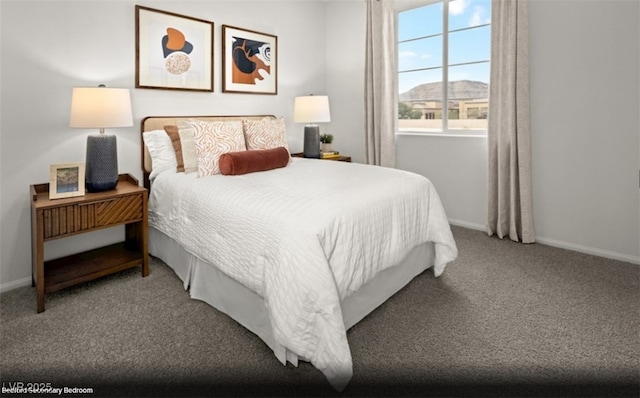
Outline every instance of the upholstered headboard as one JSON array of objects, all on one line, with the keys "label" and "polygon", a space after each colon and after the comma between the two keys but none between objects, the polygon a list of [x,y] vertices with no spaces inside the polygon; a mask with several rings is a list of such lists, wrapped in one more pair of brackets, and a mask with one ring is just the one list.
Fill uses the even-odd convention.
[{"label": "upholstered headboard", "polygon": [[275,116],[271,115],[209,115],[205,116],[151,116],[143,118],[141,124],[141,128],[142,166],[144,186],[148,189],[150,188],[149,176],[153,166],[149,153],[144,144],[144,140],[142,140],[142,133],[155,130],[161,130],[168,125],[176,125],[180,121],[185,121],[189,119],[196,119],[208,121],[224,121],[250,119],[275,118]]}]

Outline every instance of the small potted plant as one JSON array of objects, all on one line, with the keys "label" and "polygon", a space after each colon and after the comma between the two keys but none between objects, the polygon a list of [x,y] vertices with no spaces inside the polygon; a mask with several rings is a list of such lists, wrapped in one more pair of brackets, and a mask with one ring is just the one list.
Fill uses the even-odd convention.
[{"label": "small potted plant", "polygon": [[320,141],[322,145],[322,152],[331,152],[332,150],[331,144],[332,144],[334,136],[330,134],[321,134],[320,137]]}]

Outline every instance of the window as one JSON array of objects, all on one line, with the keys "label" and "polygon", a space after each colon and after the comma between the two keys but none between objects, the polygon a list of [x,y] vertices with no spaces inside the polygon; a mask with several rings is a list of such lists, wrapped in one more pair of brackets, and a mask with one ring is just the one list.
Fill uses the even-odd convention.
[{"label": "window", "polygon": [[443,0],[398,12],[397,24],[398,28],[397,39],[399,106],[398,124],[400,132],[440,132],[460,134],[486,134],[487,125],[490,67],[490,32],[491,0]]}]

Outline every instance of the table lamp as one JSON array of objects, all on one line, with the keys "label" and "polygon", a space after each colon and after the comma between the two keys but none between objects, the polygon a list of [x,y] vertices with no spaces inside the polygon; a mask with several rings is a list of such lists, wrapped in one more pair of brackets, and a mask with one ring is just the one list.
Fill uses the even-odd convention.
[{"label": "table lamp", "polygon": [[70,121],[70,128],[99,128],[99,134],[89,135],[87,139],[85,174],[85,184],[87,192],[96,192],[114,189],[118,181],[117,147],[116,136],[104,134],[105,128],[124,127],[132,126],[133,124],[130,94],[128,89],[106,88],[103,84],[98,87],[86,87],[74,88],[72,94]]},{"label": "table lamp", "polygon": [[305,126],[304,133],[303,156],[307,158],[320,158],[320,139],[319,128],[316,123],[326,122],[330,122],[330,114],[329,101],[327,96],[310,96],[295,97],[294,110],[294,122],[299,123],[309,123]]}]

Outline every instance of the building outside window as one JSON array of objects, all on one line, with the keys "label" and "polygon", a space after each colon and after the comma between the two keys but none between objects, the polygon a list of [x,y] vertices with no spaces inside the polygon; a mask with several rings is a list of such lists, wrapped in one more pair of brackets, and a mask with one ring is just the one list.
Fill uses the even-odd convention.
[{"label": "building outside window", "polygon": [[411,8],[399,10],[397,16],[397,41],[399,105],[398,124],[400,132],[450,133],[457,134],[486,134],[489,109],[490,39],[491,0],[458,0],[426,1],[416,4],[413,0]]}]

